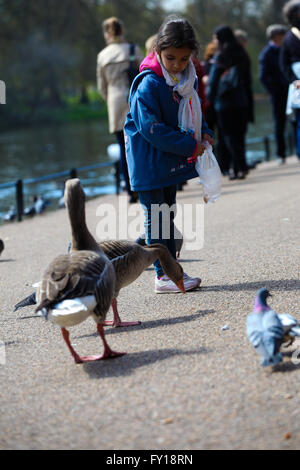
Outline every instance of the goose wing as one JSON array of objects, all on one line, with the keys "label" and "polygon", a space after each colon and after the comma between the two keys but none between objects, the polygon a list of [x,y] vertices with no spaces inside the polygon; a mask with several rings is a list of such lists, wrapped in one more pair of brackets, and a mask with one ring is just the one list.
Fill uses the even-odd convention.
[{"label": "goose wing", "polygon": [[142,273],[154,260],[150,250],[147,249],[134,242],[123,240],[125,241],[106,241],[99,243],[99,245],[105,254],[111,261],[115,270],[116,278],[116,295],[118,295],[119,290],[135,281]]},{"label": "goose wing", "polygon": [[99,246],[105,254],[110,260],[114,259],[120,256],[123,256],[129,253],[133,250],[134,250],[136,246],[140,246],[137,243],[125,240],[106,240],[108,241],[103,241],[98,244]]},{"label": "goose wing", "polygon": [[44,308],[49,309],[63,300],[83,297],[89,295],[94,295],[98,304],[95,309],[96,313],[105,315],[109,308],[112,299],[115,286],[115,275],[113,267],[106,257],[90,251],[80,251],[56,257],[48,267],[44,274],[39,288],[37,294],[37,305],[36,312]]}]

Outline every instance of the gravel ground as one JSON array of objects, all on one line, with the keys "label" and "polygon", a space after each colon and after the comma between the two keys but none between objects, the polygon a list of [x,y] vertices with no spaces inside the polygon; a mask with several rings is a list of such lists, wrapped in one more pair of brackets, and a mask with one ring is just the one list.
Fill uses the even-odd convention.
[{"label": "gravel ground", "polygon": [[[141,326],[124,329],[106,328],[107,340],[113,349],[128,353],[117,359],[75,366],[57,327],[33,315],[34,308],[28,307],[13,314],[13,305],[32,292],[31,284],[38,280],[47,264],[58,254],[65,252],[70,238],[70,230],[65,209],[48,213],[29,220],[0,226],[0,235],[6,245],[0,259],[0,323],[1,327],[0,340],[5,343],[6,362],[0,365],[0,449],[183,449],[300,449],[300,365],[292,363],[291,355],[300,345],[300,341],[284,351],[284,361],[275,372],[260,367],[260,359],[248,341],[245,332],[245,317],[251,310],[257,288],[265,286],[274,294],[270,303],[277,312],[287,312],[300,318],[299,244],[300,166],[296,157],[290,157],[285,167],[273,162],[262,164],[244,181],[224,181],[222,197],[216,204],[204,206],[205,237],[203,249],[181,251],[181,261],[185,271],[202,278],[201,290],[185,294],[158,295],[154,293],[154,273],[151,267],[133,284],[122,291],[119,297],[120,315],[125,320],[141,319]],[[80,354],[96,354],[103,349],[92,318],[70,330],[72,340]],[[118,208],[118,197],[106,196],[87,202],[87,223],[93,234],[99,233],[99,206],[105,202]],[[200,188],[194,179],[178,196],[178,202],[184,204],[201,203]]]}]

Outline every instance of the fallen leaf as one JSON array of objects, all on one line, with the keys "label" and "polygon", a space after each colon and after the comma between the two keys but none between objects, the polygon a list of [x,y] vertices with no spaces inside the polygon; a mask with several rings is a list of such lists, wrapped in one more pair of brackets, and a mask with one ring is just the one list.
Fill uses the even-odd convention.
[{"label": "fallen leaf", "polygon": [[163,424],[169,424],[173,423],[173,419],[171,418],[167,418],[163,420]]}]

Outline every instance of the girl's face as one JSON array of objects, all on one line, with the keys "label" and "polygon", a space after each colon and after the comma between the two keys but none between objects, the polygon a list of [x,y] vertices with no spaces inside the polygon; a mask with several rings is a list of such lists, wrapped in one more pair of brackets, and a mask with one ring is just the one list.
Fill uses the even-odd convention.
[{"label": "girl's face", "polygon": [[170,74],[175,74],[183,72],[187,66],[192,53],[192,50],[188,47],[177,48],[173,47],[168,48],[163,50],[160,54],[161,59],[162,63],[166,69]]}]

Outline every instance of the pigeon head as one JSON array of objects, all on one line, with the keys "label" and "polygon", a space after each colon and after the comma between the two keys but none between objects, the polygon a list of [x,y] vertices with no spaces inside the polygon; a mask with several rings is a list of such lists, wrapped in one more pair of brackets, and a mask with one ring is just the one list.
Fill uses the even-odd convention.
[{"label": "pigeon head", "polygon": [[265,288],[260,288],[262,289],[259,289],[256,296],[254,308],[257,313],[262,312],[270,309],[270,308],[267,303],[267,298],[271,296],[270,292]]},{"label": "pigeon head", "polygon": [[257,294],[261,300],[262,300],[266,301],[268,297],[271,297],[272,296],[269,291],[265,288],[261,288],[258,292]]}]

